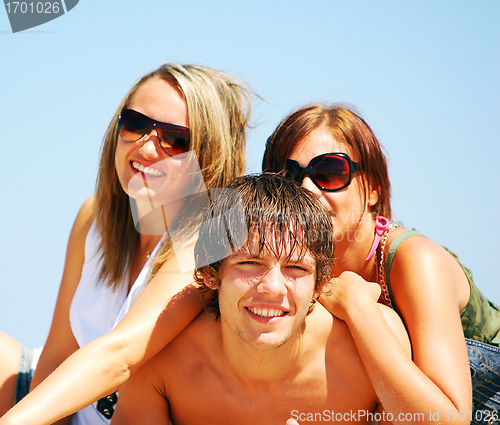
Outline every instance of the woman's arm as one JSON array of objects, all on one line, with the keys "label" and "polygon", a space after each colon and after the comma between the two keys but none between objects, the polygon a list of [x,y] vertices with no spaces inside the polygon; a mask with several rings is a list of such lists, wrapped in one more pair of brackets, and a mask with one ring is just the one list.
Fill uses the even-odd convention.
[{"label": "woman's arm", "polygon": [[[420,334],[415,338],[416,332],[406,323],[411,338],[414,363],[392,331],[398,328],[389,314],[376,302],[380,290],[378,285],[366,282],[355,273],[345,272],[339,278],[335,279],[331,295],[320,300],[333,314],[345,321],[349,328],[376,393],[386,413],[391,414],[397,420],[422,424],[436,422],[435,414],[439,411],[439,422],[444,423],[458,420],[471,410],[471,389],[467,354],[459,319],[457,329],[458,308],[455,303],[455,310],[445,306],[444,312],[431,312],[426,306],[421,310],[414,304],[427,302],[421,297],[412,301],[413,308],[418,311],[413,313],[412,326],[420,326]],[[413,268],[409,271],[416,280],[426,279],[440,283],[447,273],[439,273],[435,270],[437,258],[429,258],[423,263],[416,253],[412,253],[421,266]],[[441,287],[442,295],[432,291],[428,295],[440,298],[445,295],[456,301],[453,291],[444,291]],[[424,312],[433,318],[419,317]],[[438,310],[436,303],[430,302],[431,306]],[[424,251],[425,258],[433,254]],[[426,356],[426,361],[422,360],[422,351]],[[469,422],[468,414],[465,423]],[[445,268],[441,265],[438,270]]]},{"label": "woman's arm", "polygon": [[[32,390],[67,358],[79,348],[71,330],[69,320],[69,311],[72,299],[79,282],[84,261],[85,240],[93,219],[93,197],[89,197],[82,206],[76,218],[70,234],[67,249],[64,270],[51,326],[48,337],[34,375],[31,386]],[[60,422],[61,425],[69,422],[69,418]]]},{"label": "woman's arm", "polygon": [[412,342],[413,360],[422,372],[440,389],[443,394],[453,405],[452,410],[464,414],[471,411],[472,395],[470,372],[467,350],[459,313],[468,301],[470,294],[469,284],[463,270],[454,258],[440,246],[425,237],[417,236],[403,241],[396,252],[392,266],[390,278],[392,283],[391,287],[397,308],[405,323]]},{"label": "woman's arm", "polygon": [[[86,345],[72,355],[32,392],[0,420],[0,425],[50,424],[83,408],[95,401],[115,391],[125,383],[131,374],[146,361],[155,355],[197,316],[204,306],[197,291],[191,284],[193,280],[192,273],[181,273],[178,268],[176,258],[173,257],[163,265],[153,280],[149,283],[128,312],[114,330]],[[177,254],[188,258],[193,256],[192,246]]]},{"label": "woman's arm", "polygon": [[158,377],[157,371],[151,369],[150,362],[135,373],[128,382],[120,391],[120,399],[112,420],[112,425],[170,425],[170,420],[169,403],[165,395],[164,389],[164,385]]}]

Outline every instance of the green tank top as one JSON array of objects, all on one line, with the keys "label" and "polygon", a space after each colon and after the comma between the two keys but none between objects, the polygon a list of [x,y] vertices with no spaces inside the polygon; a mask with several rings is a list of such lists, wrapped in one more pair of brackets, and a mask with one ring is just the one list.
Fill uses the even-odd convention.
[{"label": "green tank top", "polygon": [[[443,247],[455,258],[462,268],[467,277],[470,288],[470,297],[468,302],[460,313],[462,326],[465,337],[474,340],[486,343],[491,345],[500,346],[500,309],[485,297],[474,284],[471,270],[461,264],[458,257],[451,251]],[[397,236],[389,247],[385,268],[386,283],[393,308],[397,311],[390,283],[390,272],[395,253],[401,242],[410,237],[415,236],[423,236],[417,231],[413,229]]]}]

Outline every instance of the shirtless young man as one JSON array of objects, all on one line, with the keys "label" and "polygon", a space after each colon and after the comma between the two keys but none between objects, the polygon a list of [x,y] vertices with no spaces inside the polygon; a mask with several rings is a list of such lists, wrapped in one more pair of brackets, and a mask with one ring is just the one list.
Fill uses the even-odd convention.
[{"label": "shirtless young man", "polygon": [[[239,178],[218,198],[213,199],[213,217],[204,222],[195,250],[198,267],[195,274],[207,303],[207,310],[201,314],[173,341],[138,371],[120,391],[119,400],[112,425],[124,425],[197,424],[248,424],[271,425],[284,424],[290,417],[304,423],[332,421],[361,424],[369,422],[379,403],[347,326],[314,301],[331,277],[333,251],[332,224],[329,216],[310,192],[279,176],[262,175]],[[389,309],[381,307],[387,321],[405,349],[410,352],[407,336],[399,317]],[[240,196],[242,208],[237,212],[235,206]]]}]

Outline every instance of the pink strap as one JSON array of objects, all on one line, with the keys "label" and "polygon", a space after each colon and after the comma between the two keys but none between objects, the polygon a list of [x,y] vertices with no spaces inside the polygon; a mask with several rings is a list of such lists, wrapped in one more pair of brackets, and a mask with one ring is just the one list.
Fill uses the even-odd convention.
[{"label": "pink strap", "polygon": [[373,256],[379,244],[381,238],[384,231],[388,229],[390,225],[390,223],[388,219],[382,216],[378,215],[375,219],[375,233],[374,240],[369,253],[365,261],[369,261]]}]

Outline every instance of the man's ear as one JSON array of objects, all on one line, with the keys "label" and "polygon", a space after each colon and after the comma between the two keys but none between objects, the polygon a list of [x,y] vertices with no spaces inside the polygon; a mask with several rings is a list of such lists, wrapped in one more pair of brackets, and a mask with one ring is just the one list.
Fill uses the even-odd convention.
[{"label": "man's ear", "polygon": [[203,273],[204,284],[209,288],[212,289],[218,289],[218,287],[217,280],[211,275],[207,273]]},{"label": "man's ear", "polygon": [[321,291],[318,291],[316,288],[311,299],[307,314],[308,315],[312,312],[315,306],[315,305],[319,298],[321,294]]},{"label": "man's ear", "polygon": [[320,297],[322,293],[322,290],[315,289],[311,300],[311,303],[314,303],[319,300]]}]

